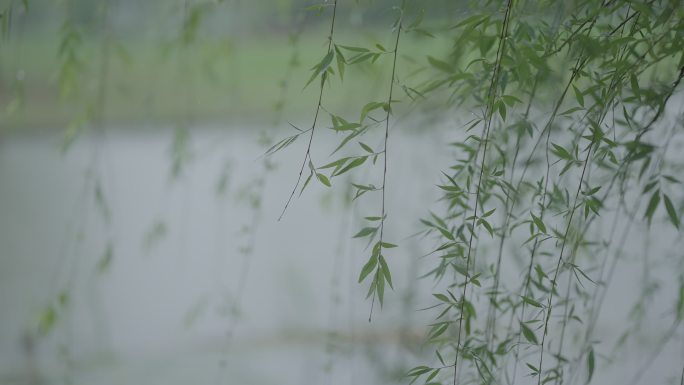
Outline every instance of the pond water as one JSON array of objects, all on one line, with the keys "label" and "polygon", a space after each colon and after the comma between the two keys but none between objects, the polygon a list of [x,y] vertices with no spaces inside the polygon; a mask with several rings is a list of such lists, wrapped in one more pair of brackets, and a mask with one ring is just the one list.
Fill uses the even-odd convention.
[{"label": "pond water", "polygon": [[[361,216],[378,215],[379,205],[372,197],[350,208],[341,203],[347,179],[333,179],[333,190],[313,182],[300,198],[296,195],[281,222],[277,220],[295,181],[303,152],[303,140],[277,154],[263,184],[262,149],[256,142],[258,129],[229,130],[218,126],[191,130],[188,157],[176,179],[172,177],[173,130],[109,129],[106,137],[83,136],[65,153],[60,152],[60,135],[20,135],[0,138],[0,384],[303,384],[407,383],[400,375],[433,353],[430,347],[414,353],[402,347],[408,342],[418,346],[433,315],[416,309],[429,300],[433,283],[416,279],[428,270],[421,241],[411,236],[422,229],[418,221],[439,197],[440,170],[449,166],[448,130],[428,135],[397,130],[390,143],[391,167],[388,172],[388,230],[390,239],[401,246],[390,259],[396,291],[388,293],[384,308],[374,307],[373,323],[368,323],[370,301],[364,299],[367,287],[357,283],[358,273],[368,253],[361,242],[350,238],[361,225]],[[619,384],[629,380],[639,366],[672,320],[659,314],[650,317],[642,344],[628,344],[618,363],[601,362],[594,383]],[[609,291],[597,334],[614,340],[637,291],[634,284],[643,272],[636,261],[617,271],[621,278]],[[674,382],[684,360],[681,331],[674,342],[666,346],[639,383],[649,384]],[[50,306],[54,311],[49,332],[45,336],[35,331]],[[654,300],[658,313],[675,299],[667,289]],[[315,145],[314,159],[328,159],[325,150],[333,144],[325,142]],[[379,169],[353,176],[379,184]],[[255,197],[261,198],[259,210],[249,207]]]}]

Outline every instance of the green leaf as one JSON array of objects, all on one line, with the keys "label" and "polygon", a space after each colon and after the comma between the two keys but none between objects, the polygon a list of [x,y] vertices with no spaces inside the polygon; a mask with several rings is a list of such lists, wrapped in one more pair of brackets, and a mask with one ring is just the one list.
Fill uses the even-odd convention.
[{"label": "green leaf", "polygon": [[335,167],[335,168],[339,168],[351,158],[345,157],[345,158],[341,158],[337,160],[322,166],[318,167],[318,169],[325,169]]},{"label": "green leaf", "polygon": [[69,295],[65,292],[63,291],[59,294],[58,299],[58,305],[63,308],[69,303]]},{"label": "green leaf", "polygon": [[334,171],[332,175],[333,176],[338,176],[352,169],[361,165],[366,161],[367,157],[363,156],[364,157],[360,157],[356,158],[350,162],[344,167],[339,170]]},{"label": "green leaf", "polygon": [[378,295],[378,297],[381,307],[383,306],[384,300],[385,277],[380,271],[376,271],[376,275],[375,282],[376,288]]},{"label": "green leaf", "polygon": [[372,154],[374,151],[371,147],[362,142],[359,142],[359,144],[363,149]]},{"label": "green leaf", "polygon": [[544,233],[547,233],[547,230],[545,225],[541,219],[533,214],[531,214],[534,223],[539,230]]},{"label": "green leaf", "polygon": [[652,195],[650,199],[644,216],[648,221],[650,223],[652,219],[654,213],[660,201],[660,191],[656,190]]},{"label": "green leaf", "polygon": [[294,142],[298,137],[300,135],[294,135],[289,137],[285,138],[278,142],[268,149],[265,153],[266,156],[270,155],[288,146]]},{"label": "green leaf", "polygon": [[441,369],[442,368],[435,368],[432,373],[426,378],[426,384],[430,384],[430,381],[436,377],[439,373]]},{"label": "green leaf", "polygon": [[480,14],[476,14],[465,19],[460,22],[452,27],[450,28],[459,28],[459,27],[468,25],[472,27],[478,25],[484,21],[484,19],[488,18],[489,17]]},{"label": "green leaf", "polygon": [[630,79],[631,87],[632,91],[637,98],[640,98],[641,94],[640,89],[636,75],[632,74],[630,75]]},{"label": "green leaf", "polygon": [[354,130],[348,135],[344,138],[332,153],[331,155],[335,153],[345,146],[347,143],[356,137],[364,133],[368,128],[367,125],[366,127],[362,127],[358,130]]},{"label": "green leaf", "polygon": [[331,63],[333,58],[334,58],[334,53],[332,50],[328,52],[319,65],[319,72],[322,72],[326,70]]},{"label": "green leaf", "polygon": [[587,366],[588,374],[586,384],[589,384],[591,380],[593,377],[595,366],[595,359],[593,347],[590,350],[588,354],[587,361]]},{"label": "green leaf", "polygon": [[328,178],[324,175],[320,173],[316,173],[316,176],[319,181],[323,184],[328,187],[331,187],[331,184]]},{"label": "green leaf", "polygon": [[433,296],[440,300],[441,301],[447,303],[451,303],[451,302],[447,296],[443,294],[439,293],[433,293]]},{"label": "green leaf", "polygon": [[53,327],[56,322],[57,318],[57,313],[53,306],[48,306],[41,314],[39,322],[39,331],[44,335],[48,334]]},{"label": "green leaf", "polygon": [[501,97],[506,104],[511,107],[512,107],[517,103],[522,103],[522,101],[518,98],[514,96],[510,95],[502,95]]},{"label": "green leaf", "polygon": [[442,356],[441,355],[437,349],[435,352],[437,356],[440,361],[440,363],[444,366],[446,366],[445,362]]},{"label": "green leaf", "polygon": [[367,293],[366,298],[369,298],[377,292],[377,284],[378,276],[378,272],[376,269],[374,276],[374,277],[370,285],[369,284],[369,289]]},{"label": "green leaf", "polygon": [[335,55],[337,64],[338,72],[340,76],[340,80],[344,81],[344,76],[346,61],[342,53],[338,47],[339,46],[335,45]]},{"label": "green leaf", "polygon": [[382,242],[378,241],[374,244],[372,251],[372,255],[377,256],[379,256],[381,253],[382,248],[381,243]]},{"label": "green leaf", "polygon": [[442,322],[435,325],[434,325],[429,334],[429,339],[433,340],[441,335],[447,330],[449,326],[449,322]]},{"label": "green leaf", "polygon": [[491,236],[493,236],[493,230],[489,222],[483,219],[478,219],[478,224],[482,225],[487,231],[490,235]]},{"label": "green leaf", "polygon": [[440,70],[448,73],[452,73],[453,71],[453,67],[448,63],[435,58],[431,56],[427,56],[428,62],[434,67]]},{"label": "green leaf", "polygon": [[407,376],[412,377],[416,377],[428,372],[429,372],[433,369],[432,368],[425,366],[419,366],[411,369],[407,374]]},{"label": "green leaf", "polygon": [[524,336],[529,342],[535,345],[538,345],[538,341],[536,336],[534,332],[528,327],[523,323],[521,323],[521,329]]},{"label": "green leaf", "polygon": [[393,289],[393,286],[390,271],[386,262],[383,256],[381,254],[379,257],[380,266],[382,271],[382,273],[385,279],[391,288]]},{"label": "green leaf", "polygon": [[356,64],[370,59],[374,57],[374,53],[366,52],[368,53],[364,53],[356,55],[349,59],[348,64]]},{"label": "green leaf", "polygon": [[590,196],[593,195],[600,190],[602,186],[598,186],[596,187],[591,189],[587,191],[583,191],[582,194],[586,196]]},{"label": "green leaf", "polygon": [[480,216],[483,218],[489,217],[490,216],[495,212],[496,208],[494,209],[493,209],[487,212]]},{"label": "green leaf", "polygon": [[574,107],[560,113],[559,115],[568,115],[573,113],[577,111],[583,110],[585,108],[581,107]]},{"label": "green leaf", "polygon": [[503,121],[505,121],[507,116],[506,105],[502,100],[500,100],[496,102],[496,108],[498,111]]},{"label": "green leaf", "polygon": [[108,243],[105,250],[103,254],[100,258],[97,265],[97,269],[98,273],[102,273],[107,270],[107,269],[110,265],[113,258],[113,245],[110,243]]},{"label": "green leaf", "polygon": [[456,240],[455,239],[452,233],[447,230],[440,227],[436,227],[444,237],[452,241]]},{"label": "green leaf", "polygon": [[377,232],[378,228],[376,227],[363,227],[358,233],[353,236],[353,238],[359,238],[368,236]]},{"label": "green leaf", "polygon": [[543,308],[544,306],[539,302],[529,297],[525,296],[521,296],[522,300],[526,303],[532,306],[539,308]]},{"label": "green leaf", "polygon": [[[573,271],[579,272],[583,277],[594,284],[596,284],[596,282],[590,278],[587,274],[576,265],[572,264],[568,264],[572,267]],[[578,280],[579,282],[579,279]]]},{"label": "green leaf", "polygon": [[663,197],[666,210],[671,221],[676,228],[679,228],[679,220],[678,215],[668,195],[664,194]]},{"label": "green leaf", "polygon": [[562,159],[569,160],[574,160],[574,158],[571,154],[571,153],[561,146],[560,146],[556,144],[552,143],[553,148],[552,151],[555,155]]},{"label": "green leaf", "polygon": [[435,35],[424,29],[420,28],[413,28],[412,31],[428,37],[435,38]]},{"label": "green leaf", "polygon": [[454,263],[451,264],[451,265],[455,271],[467,278],[468,277],[468,273],[464,266],[461,266]]},{"label": "green leaf", "polygon": [[367,262],[363,267],[360,274],[358,281],[360,283],[374,270],[378,263],[378,258],[376,255],[372,255]]},{"label": "green leaf", "polygon": [[529,363],[526,363],[526,364],[528,367],[529,368],[533,371],[533,375],[537,375],[539,372],[539,371],[536,367]]},{"label": "green leaf", "polygon": [[361,53],[365,52],[369,52],[369,50],[365,48],[361,47],[349,46],[338,45],[338,47],[339,47],[346,50],[356,52],[361,52]]},{"label": "green leaf", "polygon": [[368,102],[362,109],[359,122],[362,123],[370,112],[379,108],[381,108],[387,103],[381,102]]},{"label": "green leaf", "polygon": [[580,106],[584,107],[584,98],[582,93],[578,88],[573,85],[573,87],[572,85],[574,91],[575,97],[577,101]]},{"label": "green leaf", "polygon": [[334,51],[330,50],[319,63],[312,67],[313,72],[311,76],[305,85],[305,88],[320,74],[325,72],[332,61],[334,57]]},{"label": "green leaf", "polygon": [[314,175],[313,171],[312,171],[307,178],[301,188],[299,194],[301,196],[308,185],[312,179],[313,175]]},{"label": "green leaf", "polygon": [[332,115],[332,119],[333,127],[331,127],[331,129],[338,132],[345,131],[355,131],[355,129],[361,126],[360,124],[356,123],[351,123],[339,117]]}]

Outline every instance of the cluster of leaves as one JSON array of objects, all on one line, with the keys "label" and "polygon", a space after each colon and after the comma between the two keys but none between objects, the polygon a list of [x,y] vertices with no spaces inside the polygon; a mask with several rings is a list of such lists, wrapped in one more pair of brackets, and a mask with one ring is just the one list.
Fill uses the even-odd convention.
[{"label": "cluster of leaves", "polygon": [[[539,383],[558,382],[583,361],[591,381],[596,360],[592,341],[593,323],[601,305],[589,299],[603,294],[580,264],[596,263],[591,268],[602,272],[609,255],[606,245],[587,237],[601,214],[633,216],[633,206],[646,201],[643,219],[650,224],[662,200],[669,222],[679,230],[679,210],[669,195],[662,192],[659,186],[680,183],[673,175],[661,176],[661,168],[677,166],[665,163],[664,151],[657,153],[658,146],[642,141],[643,133],[653,131],[653,138],[675,135],[681,122],[669,127],[658,120],[680,81],[683,61],[679,36],[684,26],[673,14],[672,2],[653,2],[646,8],[633,3],[616,1],[603,3],[581,2],[556,27],[515,18],[501,63],[504,71],[496,75],[492,48],[505,23],[494,9],[468,17],[454,27],[462,31],[457,38],[459,52],[452,53],[453,62],[427,59],[443,78],[426,83],[421,90],[424,95],[446,87],[455,102],[467,104],[473,90],[483,109],[500,115],[489,143],[494,149],[480,165],[475,154],[484,150],[481,141],[470,137],[456,145],[468,156],[454,165],[446,183],[439,186],[445,192],[446,214],[423,222],[441,241],[433,253],[444,253],[432,275],[441,281],[449,265],[461,277],[460,285],[483,289],[470,295],[480,306],[452,306],[469,303],[464,291],[462,298],[440,294],[440,301],[453,303],[438,315],[439,335],[453,333],[439,346],[462,349],[463,358],[472,363],[476,380],[485,383],[516,380],[520,349],[530,350],[526,345],[537,348],[537,359],[523,363]],[[527,275],[521,288],[500,288],[501,256],[508,242],[511,248],[527,247],[531,258],[522,273]],[[480,262],[474,271],[463,271],[463,261],[469,257],[463,232],[482,242],[479,227],[499,239],[499,258]],[[528,96],[531,108],[545,108],[540,96],[556,99],[553,113],[540,131],[530,117],[530,107],[516,110],[521,98],[506,98],[506,93]],[[549,322],[554,306],[563,308],[560,332],[555,335],[554,347],[548,340],[554,326]],[[487,309],[488,318],[480,329],[470,326],[476,308]],[[563,342],[570,326],[584,334],[574,347]],[[487,97],[486,78],[497,79],[500,96]],[[465,342],[455,347],[453,338],[462,333],[454,319],[465,319]],[[469,47],[480,54],[459,70],[459,62]],[[556,69],[562,60],[574,64],[569,78]],[[495,217],[499,225],[487,223],[481,218],[499,208],[503,214]],[[468,130],[487,121],[487,112],[468,126]],[[554,82],[565,82],[564,92],[555,96]],[[626,191],[642,184],[642,194],[632,197]],[[563,271],[572,273],[565,278],[565,293],[558,288]],[[474,199],[480,203],[484,215],[473,214]],[[529,223],[529,233],[522,238],[518,226]],[[665,75],[652,70],[660,64],[670,69]],[[604,260],[579,259],[583,255],[602,255]],[[472,187],[480,174],[483,179],[480,192]],[[642,169],[636,177],[628,170],[639,163]],[[544,358],[556,358],[553,367],[544,366]],[[517,319],[519,328],[501,328]],[[513,7],[524,8],[531,4],[516,1]],[[508,315],[510,322],[498,324],[501,316]],[[429,371],[415,370],[409,373],[415,377]],[[522,163],[518,157],[526,150],[528,159]],[[462,225],[476,217],[475,226]],[[575,101],[564,98],[570,89]],[[472,282],[473,276],[491,285]],[[515,183],[514,174],[522,169],[522,174]],[[573,215],[581,208],[583,217]],[[549,211],[557,220],[548,220]],[[643,185],[648,174],[651,181]],[[444,317],[451,312],[454,318]]]},{"label": "cluster of leaves", "polygon": [[[411,103],[425,105],[446,99],[449,112],[454,107],[475,111],[476,118],[453,130],[467,133],[451,145],[458,154],[438,187],[443,195],[437,212],[422,220],[426,233],[437,245],[427,255],[436,256],[436,266],[425,274],[444,290],[433,294],[440,311],[428,332],[428,341],[436,346],[437,366],[418,365],[407,373],[413,382],[421,378],[427,384],[452,382],[515,383],[520,368],[540,383],[568,381],[591,382],[599,357],[608,354],[605,346],[596,346],[594,331],[616,265],[624,259],[620,253],[634,226],[641,226],[647,239],[652,222],[668,222],[678,235],[682,199],[677,160],[668,155],[668,143],[681,132],[683,117],[672,123],[670,109],[684,74],[684,14],[677,2],[653,0],[646,3],[622,0],[564,2],[563,1],[479,1],[464,18],[437,33],[421,26],[421,16],[403,31],[451,41],[451,51],[440,57],[417,58],[403,52],[410,62],[425,62],[419,72],[430,74],[425,79],[398,83]],[[314,176],[328,188],[334,178],[388,155],[385,147],[379,151],[359,140],[388,119],[397,100],[384,101],[370,101],[363,107],[358,120],[351,121],[330,113],[333,131],[344,135],[332,154],[356,140],[363,153],[341,157],[319,168],[309,159],[310,179]],[[314,67],[307,85],[320,78],[321,90],[335,73],[343,80],[347,66],[364,62],[373,64],[396,52],[376,43],[372,48],[336,44],[331,40],[331,47]],[[390,247],[382,239],[385,211],[379,216],[365,217],[372,224],[361,228],[354,237],[367,239],[372,251],[359,276],[359,283],[372,276],[369,297],[377,293],[382,303],[385,282],[392,284],[383,249]],[[384,191],[384,183],[379,187],[370,183],[353,183],[355,200],[368,192]],[[276,144],[268,153],[283,149],[309,130],[296,133]],[[503,273],[504,267],[518,269],[516,281]],[[375,110],[384,110],[388,117],[379,120],[372,116]],[[582,381],[574,373],[581,368],[587,373]],[[596,230],[612,225],[610,235]],[[576,338],[568,342],[571,329]],[[443,357],[454,359],[451,366]],[[470,133],[479,128],[481,135]]]},{"label": "cluster of leaves", "polygon": [[[390,271],[382,250],[397,246],[384,240],[385,221],[387,217],[385,200],[386,192],[388,139],[393,105],[401,101],[393,98],[394,85],[399,83],[396,73],[400,39],[403,33],[412,32],[426,32],[418,27],[422,19],[422,13],[410,24],[404,28],[405,1],[402,1],[401,6],[396,8],[397,16],[392,26],[394,37],[394,45],[391,51],[378,42],[371,48],[334,44],[333,31],[337,2],[334,3],[328,52],[322,60],[312,67],[312,74],[307,85],[320,75],[321,83],[321,91],[316,112],[317,118],[325,83],[336,73],[330,65],[335,60],[340,78],[343,82],[346,67],[365,63],[374,64],[385,55],[391,58],[391,75],[389,79],[388,93],[385,101],[372,101],[365,104],[361,109],[358,122],[351,122],[342,117],[329,112],[332,124],[330,129],[345,136],[331,154],[337,153],[353,140],[357,139],[384,124],[384,139],[380,151],[359,140],[358,143],[365,154],[342,157],[316,169],[311,159],[310,149],[316,122],[316,117],[311,129],[311,136],[305,158],[308,162],[310,174],[300,190],[300,195],[314,174],[322,184],[330,187],[332,178],[342,175],[363,165],[370,158],[374,166],[382,156],[383,167],[381,184],[377,187],[372,184],[351,183],[355,190],[353,201],[370,191],[380,192],[380,216],[365,217],[369,220],[378,222],[377,226],[362,228],[354,238],[369,238],[369,246],[377,238],[370,256],[361,270],[358,282],[362,282],[368,277],[372,276],[367,298],[372,296],[371,311],[368,321],[372,319],[373,305],[377,296],[381,307],[384,302],[385,285],[388,284],[393,289]],[[299,134],[285,139],[270,150],[281,149],[293,142],[304,131],[300,130]],[[378,110],[384,111],[384,118],[376,118],[371,115]],[[318,171],[331,169],[329,177]],[[400,84],[405,91],[407,86]]]}]

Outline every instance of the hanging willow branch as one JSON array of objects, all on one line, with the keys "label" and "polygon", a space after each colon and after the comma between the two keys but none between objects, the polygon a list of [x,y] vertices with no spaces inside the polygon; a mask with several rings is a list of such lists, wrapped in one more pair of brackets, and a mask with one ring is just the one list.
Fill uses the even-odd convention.
[{"label": "hanging willow branch", "polygon": [[459,317],[456,346],[456,352],[453,366],[454,370],[453,377],[453,384],[456,385],[458,378],[458,361],[461,350],[462,327],[463,321],[467,290],[470,277],[469,272],[471,260],[472,247],[472,243],[475,231],[480,195],[486,162],[486,156],[490,130],[499,80],[502,60],[504,54],[513,0],[508,0],[503,21],[495,65],[489,89],[487,95],[487,103],[485,113],[485,120],[481,137],[483,145],[482,158],[475,196],[475,202],[473,212],[467,251],[465,271],[465,280],[459,308]]},{"label": "hanging willow branch", "polygon": [[389,135],[390,117],[392,109],[392,105],[393,87],[396,80],[395,77],[399,43],[403,25],[403,10],[404,5],[403,2],[399,17],[396,22],[396,37],[392,56],[393,56],[390,84],[386,105],[385,130],[383,153],[383,176],[381,188],[381,212],[379,241],[374,248],[371,260],[377,258],[380,263],[376,263],[375,274],[371,287],[373,295],[369,317],[369,322],[371,322],[376,294],[379,298],[381,306],[383,304],[384,286],[385,280],[392,287],[391,277],[388,266],[382,253],[382,248],[393,247],[393,245],[383,242],[384,236],[384,227],[387,215],[386,212],[386,193],[388,141]]},{"label": "hanging willow branch", "polygon": [[[300,133],[292,137],[292,141],[279,142],[267,152],[267,154],[278,149],[282,148],[291,143],[300,135],[308,131],[310,132],[308,144],[296,182],[288,199],[278,219],[279,222],[283,217],[301,181],[303,173],[308,161],[311,169],[311,174],[304,185],[305,187],[315,172],[319,179],[323,178],[321,174],[316,173],[315,168],[311,159],[311,148],[319,113],[322,107],[323,93],[325,83],[329,73],[328,68],[334,56],[333,45],[333,37],[337,6],[337,0],[333,4],[333,11],[328,41],[327,53],[321,62],[314,66],[314,73],[309,81],[307,85],[320,74],[321,79],[318,99],[315,110],[314,118],[310,129],[306,131],[300,131]],[[328,185],[326,179],[320,181]],[[282,142],[286,145],[279,146]]]}]

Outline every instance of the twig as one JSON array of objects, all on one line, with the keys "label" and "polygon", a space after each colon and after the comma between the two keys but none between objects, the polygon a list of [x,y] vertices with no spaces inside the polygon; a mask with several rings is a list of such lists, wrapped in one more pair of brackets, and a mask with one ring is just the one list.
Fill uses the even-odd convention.
[{"label": "twig", "polygon": [[[303,172],[306,166],[307,160],[310,160],[310,156],[311,148],[319,112],[321,108],[324,88],[327,77],[327,69],[322,71],[321,78],[320,88],[317,105],[316,105],[314,117],[311,127],[311,131],[309,140],[305,154],[298,176],[297,180],[291,193],[278,219],[279,222],[283,217],[291,201],[294,196],[299,185],[300,184]],[[333,12],[328,40],[328,47],[327,51],[329,54],[332,50],[333,37],[336,14],[337,0],[334,0],[333,7]]]},{"label": "twig", "polygon": [[[391,110],[393,90],[393,86],[395,81],[396,65],[399,43],[403,22],[403,2],[400,12],[402,12],[399,17],[393,54],[393,60],[390,84],[387,101],[387,108],[385,120],[385,132],[383,154],[383,176],[381,190],[381,198],[382,204],[380,226],[380,234],[379,238],[380,248],[380,255],[382,255],[384,229],[384,225],[386,218],[385,195],[386,187],[388,143]],[[374,290],[369,317],[369,323],[372,319],[373,307],[377,290]],[[378,263],[378,270],[381,265]]]}]

